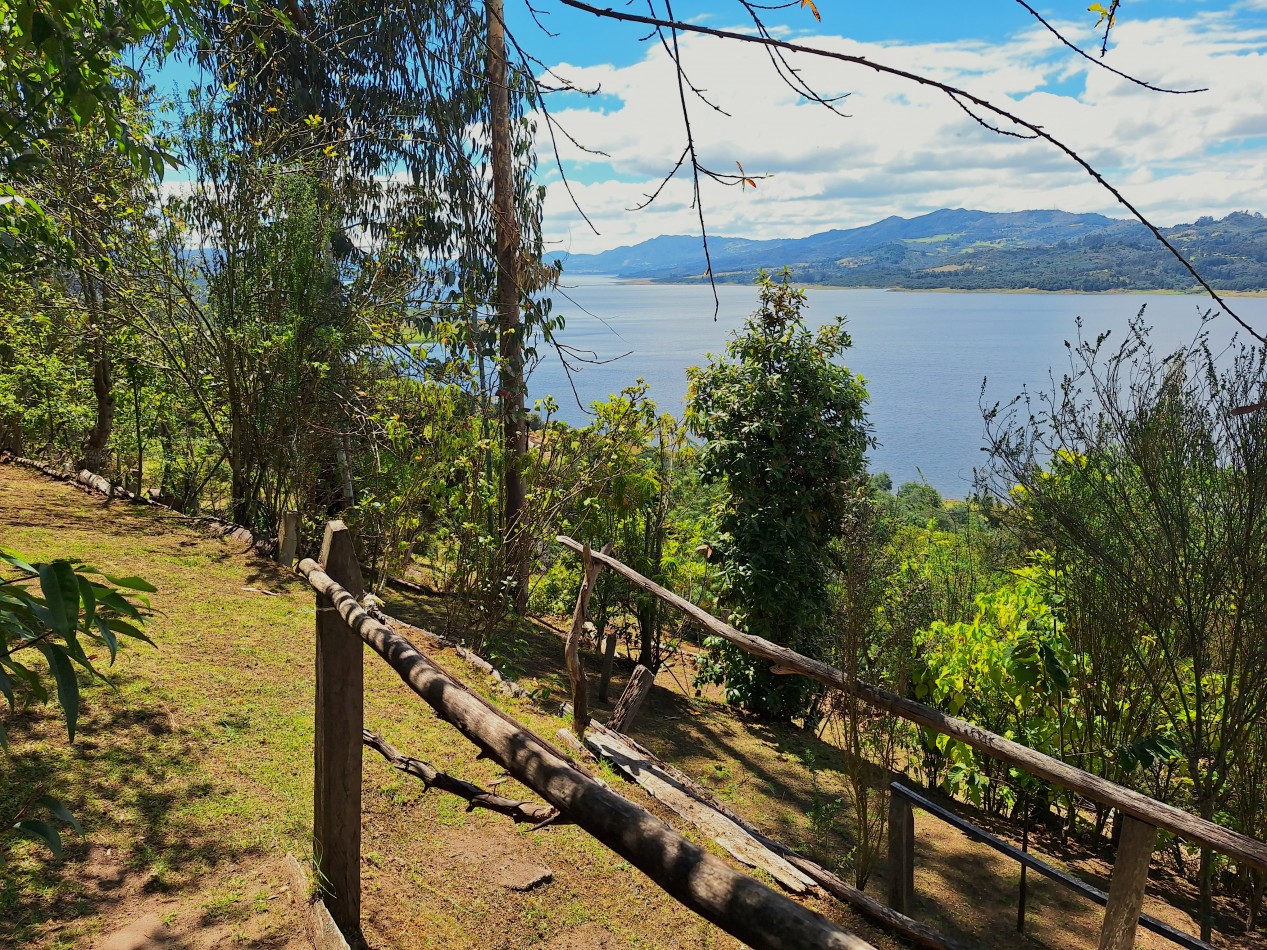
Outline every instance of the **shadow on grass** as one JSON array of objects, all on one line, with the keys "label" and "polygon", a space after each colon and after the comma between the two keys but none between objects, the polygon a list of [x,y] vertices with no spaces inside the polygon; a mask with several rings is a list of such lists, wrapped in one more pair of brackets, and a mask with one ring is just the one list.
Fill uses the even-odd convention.
[{"label": "shadow on grass", "polygon": [[199,768],[199,746],[206,739],[171,727],[166,711],[160,705],[138,701],[135,690],[126,707],[119,696],[99,687],[88,692],[76,742],[69,746],[61,719],[45,708],[25,713],[10,723],[13,748],[0,769],[0,801],[16,807],[44,793],[62,800],[84,825],[84,838],[65,828],[63,859],[57,860],[41,845],[9,835],[0,838],[0,946],[22,946],[51,924],[61,927],[81,918],[108,911],[124,895],[162,893],[189,885],[226,864],[242,861],[248,851],[226,843],[222,828],[198,807],[214,800],[216,786]]}]

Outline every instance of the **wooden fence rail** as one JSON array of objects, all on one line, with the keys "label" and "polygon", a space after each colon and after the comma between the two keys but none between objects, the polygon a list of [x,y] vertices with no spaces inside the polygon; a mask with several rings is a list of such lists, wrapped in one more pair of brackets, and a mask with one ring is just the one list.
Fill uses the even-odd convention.
[{"label": "wooden fence rail", "polygon": [[[1267,844],[1217,825],[993,733],[973,724],[847,675],[843,671],[756,636],[746,634],[644,576],[609,555],[591,551],[592,560],[608,568],[694,619],[701,627],[749,653],[769,660],[777,674],[798,674],[857,697],[872,706],[962,742],[987,755],[1122,813],[1126,820],[1111,880],[1100,950],[1124,950],[1133,946],[1151,856],[1158,828],[1229,856],[1250,868],[1267,872]],[[568,537],[559,536],[558,543],[580,554],[585,546]]]},{"label": "wooden fence rail", "polygon": [[366,614],[351,591],[359,585],[359,574],[347,558],[352,542],[342,521],[329,524],[322,550],[327,567],[307,558],[297,568],[317,593],[318,627],[315,857],[332,915],[346,934],[359,931],[360,792],[363,702],[361,641],[373,648],[417,695],[496,763],[571,821],[629,861],[679,902],[754,949],[775,950],[791,947],[830,950],[874,950],[871,945],[726,864],[576,767],[549,744],[446,673],[400,634]]}]

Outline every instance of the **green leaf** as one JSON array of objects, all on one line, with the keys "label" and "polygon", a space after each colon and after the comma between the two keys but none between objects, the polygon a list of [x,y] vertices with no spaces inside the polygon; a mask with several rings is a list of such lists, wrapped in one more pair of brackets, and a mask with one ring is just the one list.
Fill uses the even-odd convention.
[{"label": "green leaf", "polygon": [[82,628],[86,631],[91,630],[95,619],[95,611],[96,599],[94,589],[94,585],[83,576],[76,575],[82,607]]},{"label": "green leaf", "polygon": [[149,593],[153,593],[157,592],[157,588],[142,578],[134,576],[117,577],[102,573],[102,575],[110,582],[118,587]]},{"label": "green leaf", "polygon": [[109,649],[112,664],[117,654],[118,644],[117,638],[108,625],[106,619],[101,617],[97,617],[95,623],[101,637]]},{"label": "green leaf", "polygon": [[34,576],[37,572],[34,566],[25,561],[22,557],[10,551],[0,550],[0,561],[6,562],[24,573]]},{"label": "green leaf", "polygon": [[46,621],[55,632],[64,637],[69,637],[78,625],[79,589],[75,573],[67,561],[56,561],[51,563],[38,565],[38,573],[47,611]]},{"label": "green leaf", "polygon": [[76,675],[64,649],[54,644],[42,643],[37,646],[48,662],[56,683],[58,701],[66,716],[69,741],[74,741],[79,708],[79,689]]},{"label": "green leaf", "polygon": [[155,645],[152,639],[136,626],[126,621],[113,617],[107,619],[105,622],[109,629],[113,632],[141,640],[151,645]]},{"label": "green leaf", "polygon": [[58,819],[70,825],[78,834],[83,835],[82,825],[61,801],[48,795],[38,797],[36,803],[44,806]]},{"label": "green leaf", "polygon": [[13,827],[19,832],[41,840],[58,859],[62,854],[60,834],[47,822],[34,819],[25,819],[16,823]]}]

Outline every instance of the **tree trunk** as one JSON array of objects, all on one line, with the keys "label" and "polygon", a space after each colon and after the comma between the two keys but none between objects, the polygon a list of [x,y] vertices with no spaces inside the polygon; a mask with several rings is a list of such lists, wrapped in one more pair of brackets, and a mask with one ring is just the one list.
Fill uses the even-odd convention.
[{"label": "tree trunk", "polygon": [[515,607],[521,614],[527,606],[529,551],[525,520],[525,490],[522,467],[527,450],[523,340],[524,331],[519,310],[519,268],[520,232],[515,211],[507,66],[502,0],[490,0],[486,3],[494,207],[497,253],[497,292],[500,365],[499,370],[499,395],[503,432],[503,544]]},{"label": "tree trunk", "polygon": [[94,279],[85,274],[81,276],[85,301],[90,315],[90,333],[94,335],[93,350],[93,390],[95,405],[94,424],[85,437],[82,456],[76,467],[100,473],[113,428],[115,404],[113,389],[113,368],[102,322],[102,302]]}]

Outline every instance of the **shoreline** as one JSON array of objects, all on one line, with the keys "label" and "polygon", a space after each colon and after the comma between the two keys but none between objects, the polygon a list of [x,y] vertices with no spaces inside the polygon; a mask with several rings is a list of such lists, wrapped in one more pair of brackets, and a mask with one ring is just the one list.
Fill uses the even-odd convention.
[{"label": "shoreline", "polygon": [[[973,294],[980,293],[1030,295],[1034,294],[1104,296],[1144,294],[1174,296],[1209,297],[1203,289],[1176,290],[1160,288],[1150,289],[1115,288],[1110,290],[1090,291],[1074,289],[1049,290],[1036,288],[963,288],[941,287],[915,288],[821,283],[793,281],[797,286],[809,289],[858,290],[875,290],[892,293],[950,293]],[[612,283],[633,286],[706,286],[708,282],[699,280],[663,280],[651,278],[623,278],[612,276]],[[1267,298],[1267,288],[1247,291],[1231,290],[1221,290],[1215,289],[1221,297],[1236,298]],[[720,281],[718,286],[751,286],[748,284],[732,281]],[[594,274],[585,276],[593,277],[608,276]]]}]

